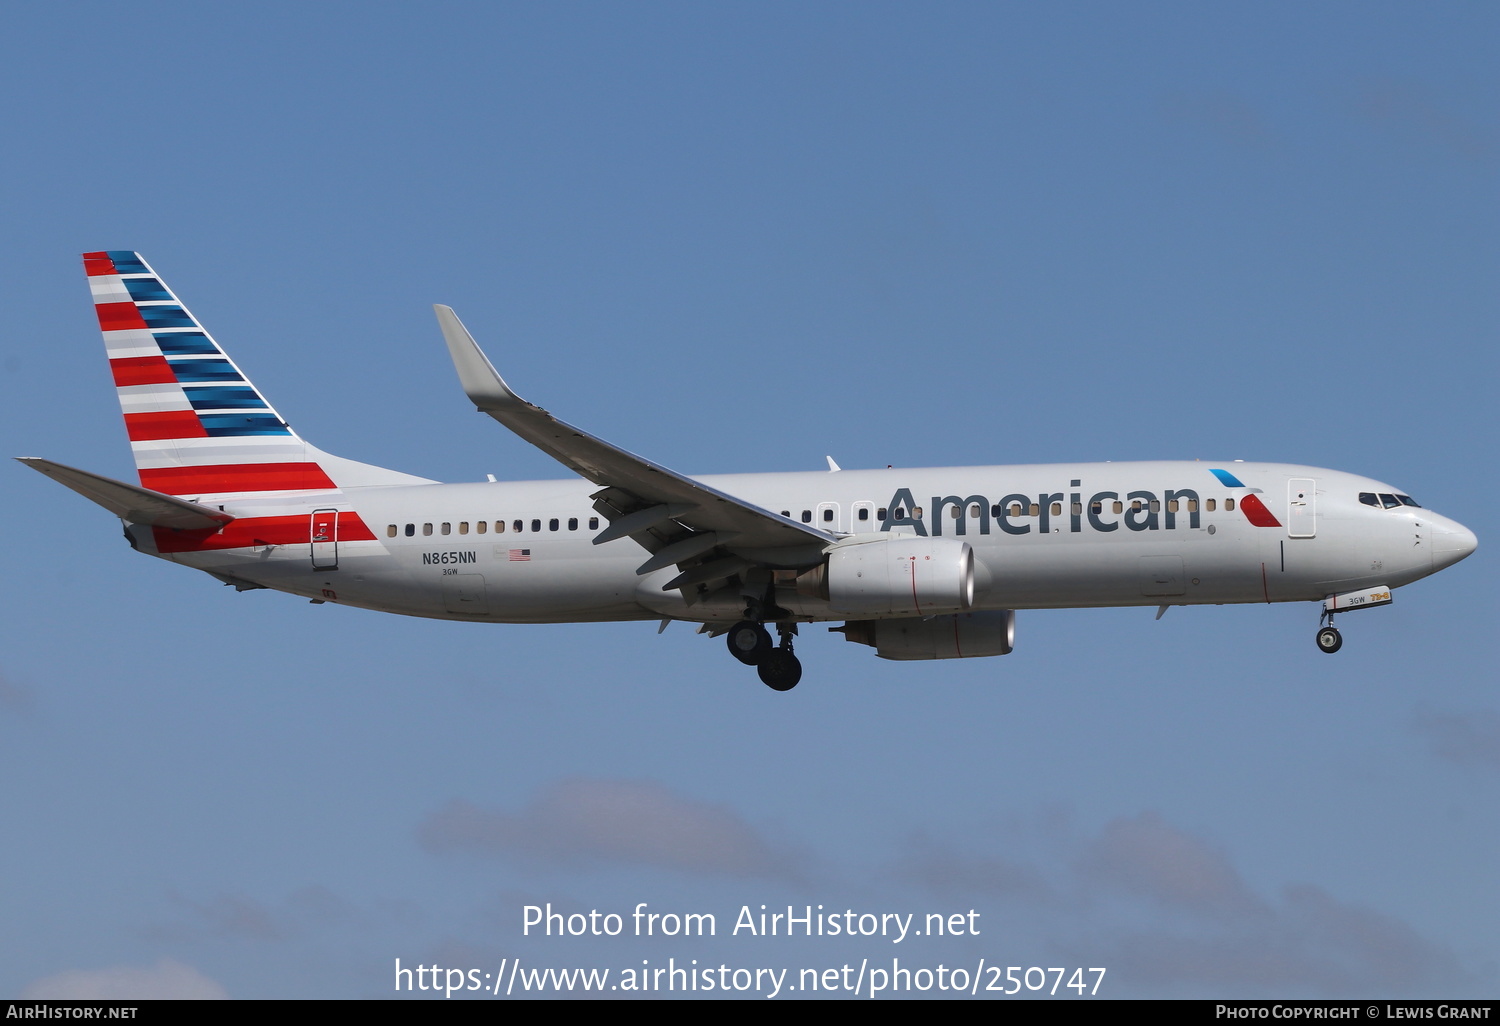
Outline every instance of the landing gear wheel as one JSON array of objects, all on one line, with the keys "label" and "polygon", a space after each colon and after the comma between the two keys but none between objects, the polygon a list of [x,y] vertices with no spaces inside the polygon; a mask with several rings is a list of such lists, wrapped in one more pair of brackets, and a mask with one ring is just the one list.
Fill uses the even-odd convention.
[{"label": "landing gear wheel", "polygon": [[1341,634],[1335,627],[1329,626],[1319,630],[1316,637],[1318,646],[1321,651],[1330,654],[1338,652],[1342,645],[1342,639]]},{"label": "landing gear wheel", "polygon": [[757,667],[758,674],[762,682],[774,690],[783,692],[793,689],[801,679],[802,667],[796,656],[786,649],[774,649],[766,653]]},{"label": "landing gear wheel", "polygon": [[773,644],[770,636],[762,624],[747,620],[736,623],[729,631],[726,638],[729,651],[737,659],[747,665],[758,666],[769,652],[773,651]]}]

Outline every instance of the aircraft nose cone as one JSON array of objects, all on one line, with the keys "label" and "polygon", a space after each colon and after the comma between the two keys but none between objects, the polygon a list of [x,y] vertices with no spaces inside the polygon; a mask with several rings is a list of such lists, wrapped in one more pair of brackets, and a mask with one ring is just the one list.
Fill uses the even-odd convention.
[{"label": "aircraft nose cone", "polygon": [[1465,527],[1453,521],[1445,520],[1435,526],[1433,542],[1433,559],[1434,571],[1457,563],[1477,550],[1477,538],[1474,533]]}]

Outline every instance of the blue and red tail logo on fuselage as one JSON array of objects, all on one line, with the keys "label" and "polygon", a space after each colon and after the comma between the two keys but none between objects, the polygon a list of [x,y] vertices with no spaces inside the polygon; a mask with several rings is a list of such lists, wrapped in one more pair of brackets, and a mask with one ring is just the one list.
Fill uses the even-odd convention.
[{"label": "blue and red tail logo on fuselage", "polygon": [[[1254,492],[1248,492],[1239,499],[1239,507],[1253,526],[1278,528],[1282,526]],[[1246,487],[1235,475],[1224,469],[1210,468],[1211,472],[1228,488],[1242,488]]]}]

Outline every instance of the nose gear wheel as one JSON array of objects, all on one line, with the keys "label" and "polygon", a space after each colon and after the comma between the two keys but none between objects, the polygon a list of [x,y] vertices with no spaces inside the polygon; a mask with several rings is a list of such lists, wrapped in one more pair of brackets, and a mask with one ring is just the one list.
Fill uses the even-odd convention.
[{"label": "nose gear wheel", "polygon": [[1319,649],[1324,652],[1330,654],[1337,652],[1342,647],[1342,639],[1341,634],[1335,627],[1327,626],[1318,630],[1316,639]]}]

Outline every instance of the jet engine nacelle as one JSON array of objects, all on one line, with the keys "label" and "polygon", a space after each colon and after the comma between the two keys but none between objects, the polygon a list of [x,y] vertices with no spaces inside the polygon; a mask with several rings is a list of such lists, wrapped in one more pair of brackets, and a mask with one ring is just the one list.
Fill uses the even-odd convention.
[{"label": "jet engine nacelle", "polygon": [[831,611],[836,615],[860,618],[909,615],[926,616],[967,610],[973,605],[975,588],[975,562],[972,548],[962,540],[899,534],[873,540],[837,545],[828,552],[824,582]]},{"label": "jet engine nacelle", "polygon": [[1013,650],[1015,615],[1013,610],[998,610],[943,615],[926,618],[899,618],[848,622],[840,629],[848,641],[876,647],[879,658],[895,660],[923,660],[1004,655]]}]

